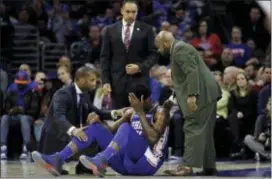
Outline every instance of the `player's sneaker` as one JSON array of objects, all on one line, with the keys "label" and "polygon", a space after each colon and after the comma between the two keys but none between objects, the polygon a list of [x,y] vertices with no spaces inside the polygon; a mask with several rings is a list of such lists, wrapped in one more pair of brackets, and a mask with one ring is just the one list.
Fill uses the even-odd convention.
[{"label": "player's sneaker", "polygon": [[55,176],[60,176],[61,174],[63,162],[59,156],[57,155],[45,155],[40,153],[36,151],[32,152],[32,157],[35,163],[40,166],[44,168],[50,173]]},{"label": "player's sneaker", "polygon": [[81,155],[79,159],[82,164],[87,168],[93,171],[93,173],[95,176],[104,177],[106,172],[106,169],[107,165],[105,160],[98,155],[96,157],[92,158],[88,157],[84,155]]}]

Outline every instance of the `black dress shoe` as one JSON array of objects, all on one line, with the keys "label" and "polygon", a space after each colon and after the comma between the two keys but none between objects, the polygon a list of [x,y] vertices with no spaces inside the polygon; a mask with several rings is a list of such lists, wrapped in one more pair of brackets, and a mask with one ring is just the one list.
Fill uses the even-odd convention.
[{"label": "black dress shoe", "polygon": [[203,171],[199,172],[196,173],[197,176],[217,176],[217,170],[215,169],[204,169]]},{"label": "black dress shoe", "polygon": [[76,175],[83,175],[84,174],[93,175],[93,174],[92,170],[90,170],[85,167],[79,162],[76,166],[75,171]]},{"label": "black dress shoe", "polygon": [[66,170],[62,169],[60,174],[63,175],[69,175],[69,172]]}]

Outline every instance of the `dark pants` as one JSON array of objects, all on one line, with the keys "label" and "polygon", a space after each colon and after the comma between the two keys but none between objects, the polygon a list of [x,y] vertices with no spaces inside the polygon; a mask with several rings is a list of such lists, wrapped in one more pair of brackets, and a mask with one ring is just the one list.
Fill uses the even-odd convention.
[{"label": "dark pants", "polygon": [[183,155],[184,143],[184,133],[182,129],[183,125],[183,121],[184,121],[180,112],[175,112],[171,119],[170,128],[170,133],[169,140],[171,144],[172,148],[172,155],[175,156],[181,157]]}]

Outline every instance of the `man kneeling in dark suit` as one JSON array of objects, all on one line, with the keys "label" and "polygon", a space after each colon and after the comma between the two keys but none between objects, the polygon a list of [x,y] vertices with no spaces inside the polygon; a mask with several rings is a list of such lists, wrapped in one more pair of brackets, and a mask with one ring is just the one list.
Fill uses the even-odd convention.
[{"label": "man kneeling in dark suit", "polygon": [[122,115],[122,110],[116,110],[108,111],[99,109],[94,106],[93,105],[87,92],[95,88],[97,79],[96,76],[95,71],[87,67],[82,67],[77,70],[75,77],[75,82],[67,86],[60,89],[54,94],[53,98],[49,107],[48,113],[45,118],[42,132],[41,139],[40,151],[45,154],[49,155],[59,151],[67,145],[73,136],[78,138],[79,140],[83,141],[87,140],[87,136],[83,130],[87,122],[86,120],[89,113],[94,112],[100,116],[100,118],[105,120],[110,119],[116,119],[117,117]]}]

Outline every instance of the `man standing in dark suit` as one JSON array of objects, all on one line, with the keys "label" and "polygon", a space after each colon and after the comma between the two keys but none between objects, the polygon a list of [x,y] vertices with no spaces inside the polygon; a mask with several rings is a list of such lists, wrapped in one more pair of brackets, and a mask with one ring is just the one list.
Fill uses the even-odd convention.
[{"label": "man standing in dark suit", "polygon": [[123,17],[122,20],[111,25],[106,28],[103,34],[101,57],[100,55],[101,60],[102,76],[103,87],[107,92],[111,92],[113,103],[113,107],[116,109],[129,106],[126,89],[134,83],[138,83],[149,87],[149,70],[156,62],[156,49],[154,45],[154,34],[151,26],[136,20],[138,9],[137,2],[130,0],[125,0],[122,6],[121,13]]},{"label": "man standing in dark suit", "polygon": [[48,113],[45,118],[41,139],[40,151],[47,154],[51,154],[56,152],[60,150],[67,145],[73,135],[82,141],[87,140],[87,136],[83,130],[86,123],[86,118],[90,112],[94,112],[99,115],[101,119],[105,120],[115,118],[119,115],[121,111],[116,110],[110,111],[103,111],[93,106],[91,102],[87,92],[95,88],[96,86],[96,81],[97,81],[95,72],[91,69],[87,67],[82,67],[77,70],[75,77],[75,82],[67,86],[60,89],[54,94],[53,98],[49,107]]}]

